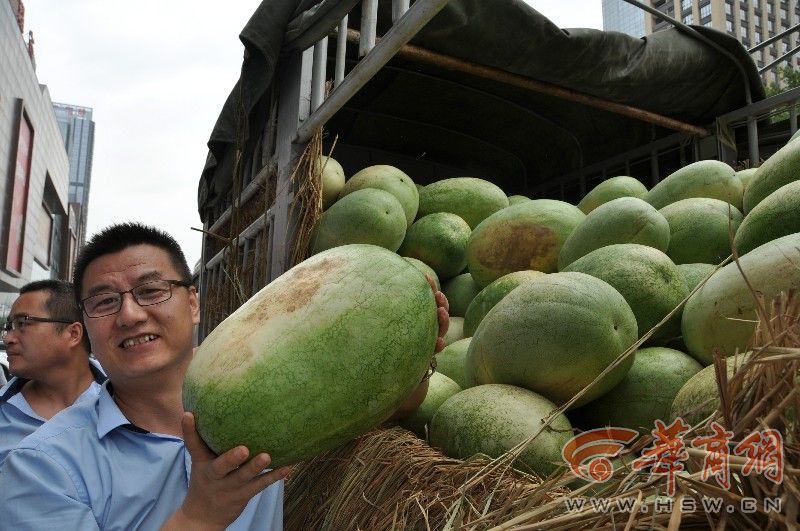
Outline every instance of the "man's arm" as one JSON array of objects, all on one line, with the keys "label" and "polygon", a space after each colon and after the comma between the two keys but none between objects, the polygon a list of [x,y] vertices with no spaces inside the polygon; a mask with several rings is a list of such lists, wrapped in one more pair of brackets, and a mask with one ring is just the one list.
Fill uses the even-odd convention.
[{"label": "man's arm", "polygon": [[240,446],[232,449],[217,457],[205,444],[197,433],[193,415],[185,412],[182,424],[185,445],[191,456],[192,464],[188,493],[182,505],[161,528],[165,531],[190,529],[195,530],[223,530],[238,518],[251,498],[257,495],[270,485],[285,478],[290,471],[291,467],[285,467],[265,473],[263,471],[271,464],[269,454],[261,453],[248,460],[249,454],[246,447]]},{"label": "man's arm", "polygon": [[44,529],[77,529],[90,531],[100,529],[90,506],[81,499],[76,486],[64,469],[43,452],[33,449],[21,448],[10,451],[0,469],[0,521],[3,529],[38,531]]}]

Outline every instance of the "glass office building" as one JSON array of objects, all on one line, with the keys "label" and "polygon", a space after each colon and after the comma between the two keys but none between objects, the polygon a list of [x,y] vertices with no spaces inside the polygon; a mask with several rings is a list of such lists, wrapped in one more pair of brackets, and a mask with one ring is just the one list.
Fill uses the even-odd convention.
[{"label": "glass office building", "polygon": [[60,131],[64,141],[69,160],[69,202],[77,204],[80,213],[79,234],[80,245],[84,244],[86,223],[88,212],[88,203],[90,188],[95,125],[92,119],[92,108],[58,103],[54,103],[53,106]]},{"label": "glass office building", "polygon": [[638,8],[621,0],[602,0],[602,6],[603,28],[606,31],[615,31],[624,33],[638,38],[646,35],[645,20],[645,12]]}]

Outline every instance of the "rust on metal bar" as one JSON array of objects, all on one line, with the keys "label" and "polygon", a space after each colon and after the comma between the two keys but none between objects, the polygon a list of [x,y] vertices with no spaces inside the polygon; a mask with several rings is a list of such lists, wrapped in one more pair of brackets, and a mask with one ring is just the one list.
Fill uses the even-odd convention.
[{"label": "rust on metal bar", "polygon": [[[468,74],[473,76],[496,81],[512,86],[552,96],[610,112],[685,133],[706,137],[712,135],[708,129],[687,123],[635,107],[614,102],[562,87],[498,69],[406,44],[400,48],[396,56],[432,65],[449,70]],[[348,41],[358,42],[361,34],[356,30],[348,29]]]}]

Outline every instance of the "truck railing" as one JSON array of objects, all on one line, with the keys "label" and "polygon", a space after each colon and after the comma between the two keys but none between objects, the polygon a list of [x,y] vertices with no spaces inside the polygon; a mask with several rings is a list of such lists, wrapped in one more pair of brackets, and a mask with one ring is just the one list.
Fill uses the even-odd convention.
[{"label": "truck railing", "polygon": [[[344,17],[338,26],[332,90],[328,91],[328,36],[322,39],[306,50],[293,54],[280,65],[271,96],[275,105],[270,114],[272,118],[256,143],[256,155],[246,161],[236,160],[229,202],[209,217],[203,228],[204,236],[199,278],[202,315],[199,336],[201,340],[223,319],[257,291],[291,267],[290,258],[297,213],[291,209],[298,188],[291,173],[311,137],[338,111],[437,13],[447,4],[448,0],[417,0],[412,7],[409,0],[392,0],[392,25],[381,39],[377,38],[378,0],[361,0],[359,62],[347,72],[347,55],[348,17]],[[258,198],[264,198],[257,214],[243,215],[248,206],[259,203]],[[242,231],[236,230],[240,224],[247,224]],[[237,234],[232,239],[222,233]]]}]

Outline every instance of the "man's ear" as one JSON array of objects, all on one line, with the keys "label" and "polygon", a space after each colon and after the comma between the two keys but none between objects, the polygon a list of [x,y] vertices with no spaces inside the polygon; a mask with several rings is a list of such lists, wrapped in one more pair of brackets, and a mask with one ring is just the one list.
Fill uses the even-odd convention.
[{"label": "man's ear", "polygon": [[74,322],[68,325],[67,325],[64,332],[68,334],[70,347],[74,347],[80,345],[83,341],[84,334],[86,333],[84,328],[82,324],[78,322]]},{"label": "man's ear", "polygon": [[194,325],[198,325],[200,321],[200,314],[199,299],[197,291],[194,286],[189,286],[189,301],[191,312],[192,318],[192,322]]}]

